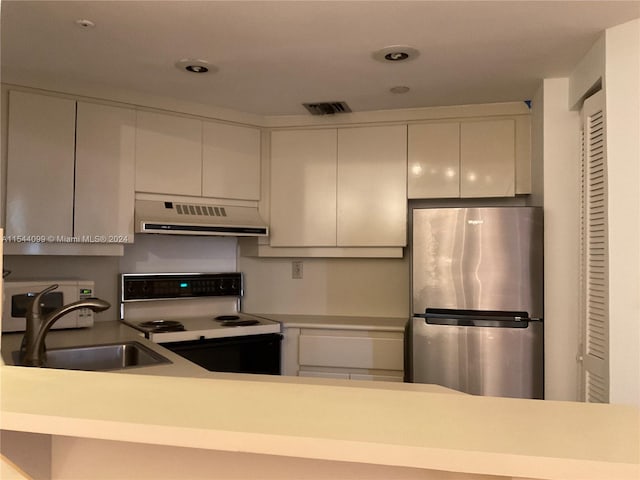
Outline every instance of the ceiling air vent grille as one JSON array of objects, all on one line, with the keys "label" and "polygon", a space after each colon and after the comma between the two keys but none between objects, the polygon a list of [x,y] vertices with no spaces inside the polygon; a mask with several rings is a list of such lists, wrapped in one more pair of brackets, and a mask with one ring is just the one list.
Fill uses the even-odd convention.
[{"label": "ceiling air vent grille", "polygon": [[324,115],[340,113],[349,113],[353,111],[350,108],[345,102],[341,101],[339,102],[327,102],[307,103],[303,103],[304,107],[313,115]]},{"label": "ceiling air vent grille", "polygon": [[175,204],[176,212],[180,215],[188,215],[192,216],[197,215],[202,216],[221,217],[225,217],[227,216],[225,208],[221,207],[205,205],[183,204]]}]

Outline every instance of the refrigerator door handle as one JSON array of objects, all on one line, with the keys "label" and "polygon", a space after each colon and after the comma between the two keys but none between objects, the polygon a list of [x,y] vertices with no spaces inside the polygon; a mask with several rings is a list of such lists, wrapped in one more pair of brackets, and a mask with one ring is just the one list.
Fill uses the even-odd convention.
[{"label": "refrigerator door handle", "polygon": [[432,309],[426,309],[425,313],[415,316],[425,318],[426,323],[432,325],[445,325],[477,327],[497,327],[526,328],[529,322],[543,321],[539,318],[529,317],[527,312],[488,311],[476,310]]}]

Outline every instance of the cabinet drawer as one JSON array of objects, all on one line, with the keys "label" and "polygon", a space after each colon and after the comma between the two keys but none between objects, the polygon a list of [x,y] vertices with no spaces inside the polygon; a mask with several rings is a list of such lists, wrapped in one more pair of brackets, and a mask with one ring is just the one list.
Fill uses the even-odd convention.
[{"label": "cabinet drawer", "polygon": [[299,365],[309,365],[333,367],[393,370],[403,370],[403,340],[399,338],[383,338],[351,337],[312,335],[301,335],[299,341]]},{"label": "cabinet drawer", "polygon": [[303,377],[323,378],[342,379],[349,379],[350,377],[349,373],[326,372],[308,371],[301,370],[298,372],[298,376]]}]

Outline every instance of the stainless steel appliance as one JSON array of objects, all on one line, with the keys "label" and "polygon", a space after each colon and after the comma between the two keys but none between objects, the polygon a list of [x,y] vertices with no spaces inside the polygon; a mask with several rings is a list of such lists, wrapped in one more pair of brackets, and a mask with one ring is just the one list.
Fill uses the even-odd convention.
[{"label": "stainless steel appliance", "polygon": [[211,371],[265,374],[280,374],[281,326],[279,322],[241,312],[241,298],[243,294],[242,273],[166,273],[122,274],[120,288],[120,321],[138,330],[149,339]]},{"label": "stainless steel appliance", "polygon": [[412,318],[407,328],[408,338],[409,380],[418,383],[434,383],[472,394],[524,398],[543,398],[544,377],[543,334],[543,226],[542,209],[527,207],[503,207],[497,208],[465,208],[413,209],[411,257],[412,261]]},{"label": "stainless steel appliance", "polygon": [[[14,332],[25,331],[26,325],[26,316],[28,309],[36,294],[53,284],[57,283],[58,287],[41,298],[41,310],[43,314],[48,314],[60,307],[67,304],[95,296],[94,282],[87,280],[36,280],[4,281],[3,301],[2,332]],[[94,312],[88,308],[84,308],[71,312],[53,324],[52,329],[61,329],[91,327],[94,322]]]}]

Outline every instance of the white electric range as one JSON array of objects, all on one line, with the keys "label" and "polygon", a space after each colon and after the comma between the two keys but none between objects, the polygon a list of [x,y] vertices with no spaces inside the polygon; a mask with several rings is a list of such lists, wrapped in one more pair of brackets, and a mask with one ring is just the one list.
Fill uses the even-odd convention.
[{"label": "white electric range", "polygon": [[120,321],[140,331],[148,339],[163,346],[211,371],[280,374],[280,362],[281,326],[279,322],[241,312],[241,299],[244,292],[242,274],[237,272],[227,273],[166,273],[122,274],[120,288]]}]

